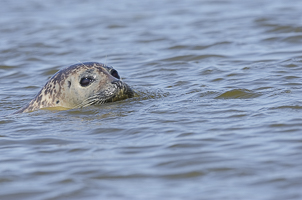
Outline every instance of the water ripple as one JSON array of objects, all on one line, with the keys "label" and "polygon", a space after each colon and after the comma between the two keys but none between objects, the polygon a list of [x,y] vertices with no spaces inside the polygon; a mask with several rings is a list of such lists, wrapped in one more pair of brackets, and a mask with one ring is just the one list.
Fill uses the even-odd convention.
[{"label": "water ripple", "polygon": [[[46,1],[25,0],[21,1],[2,1],[0,24],[0,145],[1,160],[0,171],[0,199],[184,199],[301,199],[301,140],[301,89],[302,78],[300,74],[302,67],[301,44],[302,20],[299,0],[287,1],[245,1],[235,0],[215,1],[211,0],[195,1],[164,0],[160,1],[98,1],[60,0]],[[125,82],[132,86],[137,93],[134,98],[102,105],[63,111],[43,110],[15,115],[10,115],[29,101],[55,72],[69,65],[87,61],[103,62],[117,69]]]}]

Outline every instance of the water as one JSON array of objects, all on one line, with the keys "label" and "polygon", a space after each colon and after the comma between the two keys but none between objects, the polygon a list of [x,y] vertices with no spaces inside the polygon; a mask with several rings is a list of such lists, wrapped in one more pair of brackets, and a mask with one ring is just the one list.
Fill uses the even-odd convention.
[{"label": "water", "polygon": [[[2,0],[0,8],[0,116],[0,187],[0,199],[28,199],[32,200],[77,199],[199,199],[214,200],[255,199],[259,200],[302,199],[301,151],[302,147],[301,97],[302,87],[302,51],[301,47],[302,33],[302,4],[299,0],[255,1],[232,0],[160,1],[77,1],[65,0],[39,1],[35,0],[13,1]],[[65,111],[42,110],[18,115],[9,115],[31,100],[48,79],[60,69],[72,64],[87,61],[102,62],[115,67],[124,80],[136,90],[138,97],[104,105]]]}]

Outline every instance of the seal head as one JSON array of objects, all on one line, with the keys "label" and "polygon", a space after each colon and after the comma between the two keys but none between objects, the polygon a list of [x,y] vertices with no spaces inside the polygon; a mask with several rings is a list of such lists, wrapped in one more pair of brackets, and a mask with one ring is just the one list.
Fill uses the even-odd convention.
[{"label": "seal head", "polygon": [[64,109],[82,108],[91,105],[99,105],[108,102],[112,102],[133,97],[135,92],[125,83],[121,79],[117,71],[113,68],[97,62],[87,62],[73,65],[59,71],[50,78],[50,79],[35,97],[24,107],[15,113],[20,113],[32,111],[44,108],[50,108],[59,110]]}]

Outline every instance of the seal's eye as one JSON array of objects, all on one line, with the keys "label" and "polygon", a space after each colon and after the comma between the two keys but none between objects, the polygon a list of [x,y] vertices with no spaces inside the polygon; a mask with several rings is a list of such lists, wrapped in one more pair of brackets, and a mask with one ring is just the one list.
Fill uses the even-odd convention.
[{"label": "seal's eye", "polygon": [[120,79],[120,77],[117,71],[113,69],[110,71],[110,72],[112,76],[118,79]]},{"label": "seal's eye", "polygon": [[93,79],[89,77],[85,77],[80,80],[80,84],[82,87],[86,87],[86,86],[90,85],[93,80]]}]

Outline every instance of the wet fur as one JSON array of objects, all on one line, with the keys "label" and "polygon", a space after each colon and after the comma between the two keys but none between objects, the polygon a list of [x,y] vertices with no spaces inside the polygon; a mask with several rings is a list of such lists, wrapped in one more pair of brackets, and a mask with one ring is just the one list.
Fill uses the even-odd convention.
[{"label": "wet fur", "polygon": [[[91,105],[96,105],[119,100],[133,97],[135,92],[125,83],[119,79],[112,76],[110,72],[113,68],[97,62],[91,62],[87,63],[76,64],[59,71],[51,77],[51,78],[40,91],[28,104],[15,113],[22,113],[37,110],[42,108],[61,107],[68,109],[85,107]],[[81,87],[79,83],[79,79],[86,76],[94,76],[96,83],[92,83],[91,86]]]}]

